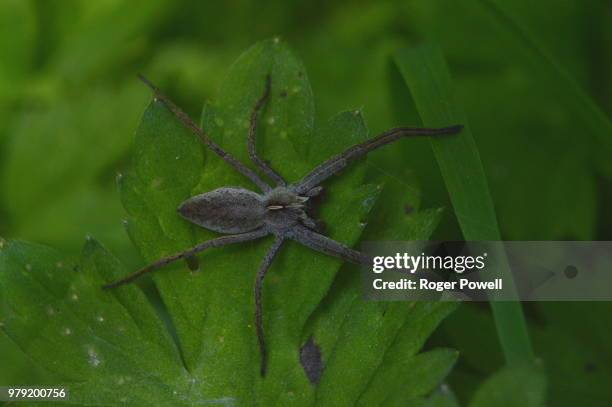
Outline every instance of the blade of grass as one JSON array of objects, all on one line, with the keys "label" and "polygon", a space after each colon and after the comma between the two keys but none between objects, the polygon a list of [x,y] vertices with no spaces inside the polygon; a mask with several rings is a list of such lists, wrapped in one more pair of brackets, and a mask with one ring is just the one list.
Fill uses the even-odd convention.
[{"label": "blade of grass", "polygon": [[[466,116],[458,104],[454,103],[450,75],[443,54],[439,48],[425,45],[420,47],[400,49],[395,55],[395,62],[410,92],[412,99],[424,125],[428,127],[438,127],[462,123],[465,127],[459,135],[442,139],[431,139],[431,144],[460,226],[465,239],[475,241],[482,240],[497,241],[501,239],[493,204],[477,147],[469,129]],[[534,357],[520,303],[516,302],[500,302],[490,301],[501,345],[506,361],[510,365],[533,361]],[[507,264],[494,271],[504,278],[507,287],[514,284]]]}]

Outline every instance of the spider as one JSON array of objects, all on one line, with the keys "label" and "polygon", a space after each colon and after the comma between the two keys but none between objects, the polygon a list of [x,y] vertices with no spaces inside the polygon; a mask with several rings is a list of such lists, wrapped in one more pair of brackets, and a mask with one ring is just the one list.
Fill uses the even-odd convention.
[{"label": "spider", "polygon": [[266,182],[255,172],[236,159],[213,141],[177,106],[146,78],[139,74],[140,79],[151,89],[155,97],[185,126],[198,136],[203,144],[209,148],[238,172],[254,183],[261,193],[238,187],[223,187],[189,198],[178,207],[177,211],[186,220],[199,226],[225,235],[205,241],[183,251],[158,260],[127,276],[103,286],[104,289],[111,289],[131,282],[144,274],[181,259],[189,259],[196,254],[205,250],[258,239],[270,235],[274,235],[274,241],[260,264],[254,284],[255,324],[260,356],[260,373],[262,377],[266,374],[266,350],[262,320],[262,287],[265,276],[274,258],[286,240],[293,240],[313,250],[356,264],[370,264],[370,258],[365,254],[355,250],[318,232],[318,224],[308,215],[308,200],[321,194],[323,182],[346,167],[353,161],[378,148],[404,137],[413,136],[432,136],[458,133],[464,126],[458,125],[442,128],[392,128],[375,137],[352,146],[321,163],[297,182],[289,184],[258,155],[255,148],[255,136],[259,114],[270,94],[271,78],[267,74],[263,93],[252,108],[247,139],[248,155],[255,165],[272,182],[273,186]]}]

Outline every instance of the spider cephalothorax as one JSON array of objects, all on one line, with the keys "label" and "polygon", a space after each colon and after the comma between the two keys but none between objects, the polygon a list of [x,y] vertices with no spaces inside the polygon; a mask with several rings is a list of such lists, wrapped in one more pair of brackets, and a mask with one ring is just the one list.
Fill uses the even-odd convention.
[{"label": "spider cephalothorax", "polygon": [[282,233],[290,231],[296,224],[300,223],[312,229],[316,229],[316,224],[309,216],[306,211],[308,201],[310,197],[299,195],[289,188],[281,186],[272,190],[264,196],[266,210],[265,217],[265,223],[271,229]]},{"label": "spider cephalothorax", "polygon": [[254,290],[255,306],[255,325],[261,356],[261,376],[266,374],[266,351],[263,332],[261,292],[264,278],[274,258],[285,240],[294,240],[314,250],[354,263],[368,264],[370,260],[368,256],[341,243],[327,237],[317,231],[317,223],[308,214],[308,204],[310,199],[320,194],[322,190],[321,184],[331,176],[341,171],[351,162],[373,150],[407,136],[428,136],[458,133],[463,126],[454,126],[436,129],[420,128],[394,128],[363,142],[350,147],[343,152],[321,163],[297,182],[290,185],[263,160],[257,154],[255,148],[255,133],[258,113],[270,94],[271,80],[267,75],[264,91],[252,110],[247,140],[248,155],[260,171],[273,182],[272,186],[261,179],[257,173],[247,167],[215,143],[181,110],[145,78],[140,77],[153,91],[155,95],[181,122],[198,136],[203,143],[237,171],[253,182],[262,193],[239,187],[223,187],[189,198],[178,207],[177,212],[191,223],[225,235],[201,243],[184,251],[157,261],[117,281],[107,284],[103,288],[113,288],[130,282],[142,275],[179,259],[188,259],[205,249],[254,240],[269,235],[275,236],[274,242],[264,257],[257,274]]}]

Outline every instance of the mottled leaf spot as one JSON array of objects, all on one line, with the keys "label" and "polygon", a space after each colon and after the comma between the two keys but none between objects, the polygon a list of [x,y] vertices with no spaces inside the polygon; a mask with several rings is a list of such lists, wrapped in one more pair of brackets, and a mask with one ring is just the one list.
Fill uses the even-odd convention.
[{"label": "mottled leaf spot", "polygon": [[194,272],[199,270],[199,262],[196,256],[190,256],[186,258],[185,261],[190,271]]},{"label": "mottled leaf spot", "polygon": [[318,384],[323,371],[323,366],[320,349],[315,343],[312,336],[311,336],[304,345],[300,348],[300,361],[305,373],[311,384]]}]

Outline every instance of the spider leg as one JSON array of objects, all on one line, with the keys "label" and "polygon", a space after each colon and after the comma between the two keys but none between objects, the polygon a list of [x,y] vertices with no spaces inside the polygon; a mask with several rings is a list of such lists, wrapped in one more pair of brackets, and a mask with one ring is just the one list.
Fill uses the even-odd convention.
[{"label": "spider leg", "polygon": [[365,254],[350,248],[342,243],[315,232],[299,224],[294,227],[293,232],[290,237],[297,242],[314,250],[352,263],[368,265],[371,264],[371,258]]},{"label": "spider leg", "polygon": [[277,236],[275,241],[266,254],[258,270],[256,278],[254,290],[255,304],[255,317],[256,331],[261,359],[260,370],[261,377],[265,377],[267,366],[267,358],[262,319],[262,291],[264,278],[275,256],[278,252],[285,238]]},{"label": "spider leg", "polygon": [[317,228],[317,222],[314,220],[304,212],[302,212],[299,218],[303,225],[304,225],[310,229],[316,230]]},{"label": "spider leg", "polygon": [[323,187],[321,186],[317,186],[305,192],[305,196],[312,198],[317,197],[319,197],[322,193],[323,191]]},{"label": "spider leg", "polygon": [[402,137],[419,136],[429,136],[451,134],[457,133],[463,128],[462,124],[444,128],[397,128],[391,129],[373,138],[350,147],[343,152],[325,161],[316,167],[308,174],[295,184],[295,191],[299,194],[303,194],[322,183],[323,181],[345,168],[350,162],[355,160],[378,148],[395,141]]},{"label": "spider leg", "polygon": [[184,251],[168,256],[148,265],[141,269],[113,282],[106,284],[101,288],[108,289],[117,287],[131,282],[143,275],[171,263],[184,258],[188,258],[208,248],[215,248],[237,243],[245,242],[261,238],[269,233],[266,229],[262,228],[246,233],[223,236],[202,242],[195,246]]},{"label": "spider leg", "polygon": [[255,164],[267,177],[275,182],[277,186],[285,186],[286,184],[285,180],[277,173],[262,159],[257,155],[255,143],[255,136],[258,120],[258,115],[260,112],[269,96],[270,93],[271,81],[269,73],[266,77],[264,93],[261,96],[257,101],[252,110],[250,118],[250,122],[248,134],[248,141],[247,146],[250,159],[255,163]]},{"label": "spider leg", "polygon": [[322,221],[318,219],[315,220],[307,215],[302,216],[304,217],[300,217],[301,223],[309,229],[310,229],[320,234],[323,234],[326,228],[325,222]]},{"label": "spider leg", "polygon": [[247,167],[230,154],[224,150],[207,136],[207,134],[195,124],[191,118],[168,98],[154,85],[142,75],[138,75],[141,81],[145,83],[153,92],[156,98],[161,101],[172,114],[186,127],[199,137],[200,141],[209,148],[237,171],[248,178],[264,192],[270,191],[271,187],[266,183],[253,171]]}]

